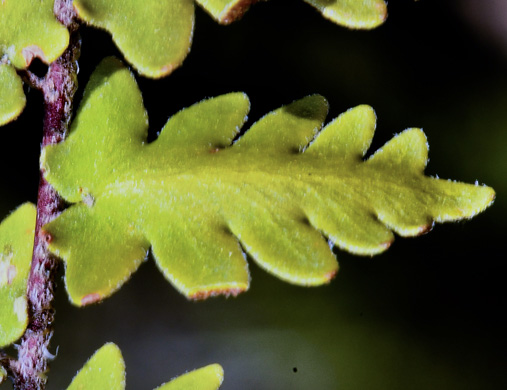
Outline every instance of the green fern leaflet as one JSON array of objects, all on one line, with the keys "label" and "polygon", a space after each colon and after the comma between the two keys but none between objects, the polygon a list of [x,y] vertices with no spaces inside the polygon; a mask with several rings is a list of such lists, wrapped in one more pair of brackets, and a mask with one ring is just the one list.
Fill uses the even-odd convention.
[{"label": "green fern leaflet", "polygon": [[32,256],[36,213],[35,205],[26,203],[19,207],[0,224],[0,343],[0,348],[13,343],[22,336],[28,323],[27,286]]},{"label": "green fern leaflet", "polygon": [[233,144],[249,110],[249,101],[243,93],[234,93],[203,101],[174,115],[167,123],[155,143],[146,142],[148,123],[141,96],[132,74],[117,60],[109,58],[101,64],[92,76],[68,138],[64,143],[45,148],[42,163],[46,178],[68,202],[76,203],[44,228],[51,238],[48,248],[66,261],[66,284],[72,302],[81,305],[97,301],[118,289],[146,258],[150,245],[157,265],[176,288],[191,299],[220,294],[236,294],[249,288],[249,275],[243,251],[247,252],[260,266],[284,280],[301,285],[319,285],[327,282],[337,273],[338,265],[328,245],[328,239],[340,248],[357,254],[374,255],[387,249],[394,238],[393,231],[402,236],[413,236],[428,231],[434,223],[469,218],[486,208],[494,199],[494,191],[488,187],[441,180],[424,176],[427,154],[426,138],[420,129],[409,129],[394,138],[367,160],[363,161],[375,129],[375,114],[369,106],[359,106],[338,117],[321,131],[328,109],[326,100],[320,96],[309,96],[266,115]]}]

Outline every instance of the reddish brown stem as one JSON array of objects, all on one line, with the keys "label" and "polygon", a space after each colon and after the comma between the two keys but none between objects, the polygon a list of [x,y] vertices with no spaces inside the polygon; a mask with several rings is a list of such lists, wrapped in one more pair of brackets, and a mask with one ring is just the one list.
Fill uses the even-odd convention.
[{"label": "reddish brown stem", "polygon": [[[45,373],[48,367],[48,361],[52,356],[48,351],[49,344],[52,334],[52,325],[54,318],[54,310],[52,306],[55,278],[58,267],[58,260],[48,252],[47,245],[48,238],[41,233],[42,226],[56,218],[65,206],[64,201],[46,181],[41,170],[37,206],[37,216],[35,232],[34,249],[27,291],[29,312],[29,324],[18,348],[18,359],[10,364],[10,369],[14,384],[15,390],[41,390],[45,388],[46,380]],[[77,63],[80,47],[80,41],[76,33],[72,33],[68,49],[60,58],[50,65],[47,73],[42,83],[42,88],[45,104],[42,147],[60,142],[65,138],[72,113],[72,101],[77,85]]]}]

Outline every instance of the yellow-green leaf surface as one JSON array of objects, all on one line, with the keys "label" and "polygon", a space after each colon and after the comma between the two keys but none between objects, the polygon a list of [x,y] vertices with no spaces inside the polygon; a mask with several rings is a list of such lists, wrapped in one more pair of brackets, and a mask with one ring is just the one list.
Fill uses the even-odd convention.
[{"label": "yellow-green leaf surface", "polygon": [[21,78],[17,75],[15,69],[8,65],[0,65],[0,126],[5,124],[17,118],[24,108],[26,101]]},{"label": "yellow-green leaf surface", "polygon": [[0,4],[0,57],[7,56],[13,66],[20,69],[26,68],[35,56],[47,63],[51,63],[62,54],[68,45],[69,35],[67,28],[57,21],[53,12],[54,0],[2,0]]},{"label": "yellow-green leaf surface", "polygon": [[108,30],[112,35],[113,39],[128,61],[143,75],[156,78],[166,75],[181,64],[188,53],[192,39],[194,19],[194,5],[193,0],[146,0],[142,1],[134,0],[74,0],[73,4],[80,18],[91,25]]},{"label": "yellow-green leaf surface", "polygon": [[387,6],[384,0],[303,0],[316,8],[327,18],[336,23],[350,28],[365,29],[369,29],[374,28],[382,24],[385,20],[387,16]]},{"label": "yellow-green leaf surface", "polygon": [[223,381],[223,368],[217,364],[212,364],[196,370],[189,372],[178,377],[165,384],[158,387],[154,390],[215,390],[219,388]]},{"label": "yellow-green leaf surface", "polygon": [[359,106],[344,113],[321,130],[327,113],[327,101],[320,96],[310,96],[274,111],[258,121],[237,142],[232,143],[246,119],[250,103],[243,93],[233,93],[203,101],[174,115],[167,123],[156,141],[147,144],[147,120],[140,93],[133,77],[117,60],[109,58],[102,63],[92,76],[67,141],[43,150],[42,162],[46,178],[66,200],[75,204],[44,228],[52,237],[49,248],[66,261],[66,284],[72,302],[79,305],[96,301],[116,290],[143,261],[150,246],[157,265],[176,288],[188,297],[199,298],[217,294],[235,294],[248,288],[249,276],[242,248],[262,267],[284,280],[301,285],[318,285],[328,282],[337,271],[337,263],[324,236],[341,248],[356,254],[373,255],[385,250],[395,238],[392,231],[404,237],[427,232],[434,221],[443,222],[472,217],[493,202],[494,191],[488,187],[441,180],[424,176],[427,154],[426,137],[420,129],[410,129],[399,134],[367,160],[363,161],[375,128],[376,116],[370,106]]},{"label": "yellow-green leaf surface", "polygon": [[125,389],[125,364],[119,348],[114,343],[108,343],[99,349],[88,361],[84,366],[76,375],[67,390],[121,390]]},{"label": "yellow-green leaf surface", "polygon": [[[98,350],[93,355],[79,372],[75,376],[67,390],[124,390],[126,385],[125,382],[125,364],[120,350],[114,343],[107,343]],[[223,370],[221,366],[217,364],[213,364],[182,375],[165,384],[158,387],[154,390],[215,390],[219,388],[223,380]]]},{"label": "yellow-green leaf surface", "polygon": [[19,207],[0,224],[0,342],[0,347],[11,344],[21,337],[25,330],[28,322],[26,289],[32,256],[36,213],[35,206],[27,203]]}]

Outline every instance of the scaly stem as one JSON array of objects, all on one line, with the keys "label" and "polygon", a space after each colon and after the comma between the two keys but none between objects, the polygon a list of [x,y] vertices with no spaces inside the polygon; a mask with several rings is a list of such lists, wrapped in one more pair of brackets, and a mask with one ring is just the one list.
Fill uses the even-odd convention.
[{"label": "scaly stem", "polygon": [[[54,318],[54,310],[52,305],[55,280],[58,267],[58,260],[50,254],[47,248],[47,238],[40,232],[43,226],[58,216],[65,206],[64,201],[46,181],[41,170],[38,194],[34,249],[27,291],[29,312],[29,324],[18,348],[18,359],[10,361],[9,369],[16,390],[43,390],[47,380],[45,374],[48,367],[48,360],[53,356],[47,351],[52,334],[52,325]],[[72,2],[68,0],[55,1],[55,14],[72,32],[69,46],[62,56],[50,65],[47,73],[41,83],[45,106],[42,147],[60,142],[65,138],[72,113],[72,100],[77,87],[77,61],[80,49],[80,41],[72,20]]]}]

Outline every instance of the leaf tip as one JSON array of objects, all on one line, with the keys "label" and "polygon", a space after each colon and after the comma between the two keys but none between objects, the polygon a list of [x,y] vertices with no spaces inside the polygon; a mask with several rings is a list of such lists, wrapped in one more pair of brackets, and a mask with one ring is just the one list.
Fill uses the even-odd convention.
[{"label": "leaf tip", "polygon": [[205,290],[201,290],[195,291],[189,294],[189,299],[196,301],[204,300],[212,297],[216,297],[221,295],[227,298],[231,297],[237,297],[241,293],[245,292],[248,288],[248,285],[243,287],[225,288],[217,288]]},{"label": "leaf tip", "polygon": [[340,1],[318,0],[303,0],[319,10],[325,18],[350,29],[373,29],[383,24],[387,18],[387,4],[385,0],[353,1]]},{"label": "leaf tip", "polygon": [[489,198],[486,207],[490,206],[495,201],[496,197],[496,193],[494,189],[485,185],[482,186],[485,187],[488,189],[489,189]]},{"label": "leaf tip", "polygon": [[423,235],[429,233],[433,228],[435,223],[433,220],[431,223],[425,224],[418,227],[415,235],[418,236]]},{"label": "leaf tip", "polygon": [[324,276],[324,283],[330,283],[336,276],[338,272],[338,269],[334,269],[334,270],[327,272]]},{"label": "leaf tip", "polygon": [[90,293],[92,294],[88,294],[81,298],[80,303],[81,306],[85,306],[91,304],[96,303],[100,301],[102,297],[101,296],[99,293]]},{"label": "leaf tip", "polygon": [[154,70],[148,69],[139,69],[137,66],[136,68],[139,74],[143,75],[143,76],[155,79],[162,78],[167,76],[170,74],[177,68],[182,64],[180,63],[169,63],[167,64],[162,66],[158,69]]},{"label": "leaf tip", "polygon": [[378,25],[383,24],[386,20],[388,16],[387,5],[384,1],[380,2],[375,4],[375,8],[379,17],[378,20]]},{"label": "leaf tip", "polygon": [[243,16],[250,7],[252,5],[260,0],[238,0],[234,5],[229,8],[224,9],[222,13],[218,15],[217,20],[220,24],[224,25],[228,25],[238,20],[243,17]]},{"label": "leaf tip", "polygon": [[472,213],[469,217],[472,218],[477,214],[481,213],[482,212],[488,208],[492,206],[496,198],[496,193],[494,189],[493,188],[486,185],[479,186],[477,181],[474,185],[480,188],[480,190],[484,191],[484,195],[482,197],[482,203],[476,211]]},{"label": "leaf tip", "polygon": [[381,252],[385,251],[390,248],[390,247],[393,243],[394,242],[394,238],[390,240],[384,242],[379,245],[380,249]]}]

